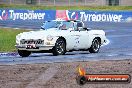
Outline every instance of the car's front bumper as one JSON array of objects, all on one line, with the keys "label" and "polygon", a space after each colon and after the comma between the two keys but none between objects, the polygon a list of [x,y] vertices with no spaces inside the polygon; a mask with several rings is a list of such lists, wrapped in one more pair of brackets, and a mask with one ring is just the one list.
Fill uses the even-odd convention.
[{"label": "car's front bumper", "polygon": [[46,50],[50,50],[55,46],[36,46],[32,48],[27,48],[27,46],[25,45],[15,45],[16,48],[20,50],[35,51],[39,51]]}]

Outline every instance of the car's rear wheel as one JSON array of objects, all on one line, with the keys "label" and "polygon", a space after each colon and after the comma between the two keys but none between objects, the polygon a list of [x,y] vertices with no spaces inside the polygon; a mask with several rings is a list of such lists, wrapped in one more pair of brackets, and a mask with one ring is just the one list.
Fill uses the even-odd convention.
[{"label": "car's rear wheel", "polygon": [[32,53],[30,51],[22,50],[18,50],[18,54],[23,57],[27,57]]},{"label": "car's rear wheel", "polygon": [[92,53],[98,53],[100,48],[100,42],[98,38],[95,38],[92,43],[91,47],[89,48],[89,52]]},{"label": "car's rear wheel", "polygon": [[60,38],[58,39],[57,40],[54,47],[53,48],[53,54],[54,56],[59,55],[64,55],[66,52],[66,44],[64,40]]}]

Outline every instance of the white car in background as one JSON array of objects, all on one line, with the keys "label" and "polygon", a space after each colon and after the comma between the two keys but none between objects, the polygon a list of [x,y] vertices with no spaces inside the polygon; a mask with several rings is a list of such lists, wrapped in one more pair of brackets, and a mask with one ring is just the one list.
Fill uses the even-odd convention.
[{"label": "white car in background", "polygon": [[19,55],[23,57],[28,57],[31,53],[36,52],[49,53],[53,53],[53,55],[64,55],[66,52],[71,51],[78,51],[82,50],[83,51],[87,51],[87,50],[91,53],[98,53],[101,45],[106,41],[106,39],[105,32],[102,30],[90,30],[87,28],[85,28],[84,23],[80,21],[70,20],[66,21],[60,20],[54,20],[50,21],[47,21],[43,23],[43,26],[41,26],[41,30],[35,31],[25,32],[21,33],[16,36],[16,45],[15,45],[18,50]]}]

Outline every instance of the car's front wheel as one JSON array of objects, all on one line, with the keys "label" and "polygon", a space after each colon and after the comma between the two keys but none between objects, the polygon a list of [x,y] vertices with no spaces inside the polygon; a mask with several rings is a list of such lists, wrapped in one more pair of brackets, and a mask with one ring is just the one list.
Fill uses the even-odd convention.
[{"label": "car's front wheel", "polygon": [[57,39],[57,40],[54,47],[53,48],[53,54],[54,56],[59,55],[64,55],[66,52],[66,44],[64,40],[60,38],[61,39]]},{"label": "car's front wheel", "polygon": [[100,42],[98,38],[95,38],[92,43],[91,47],[89,48],[89,52],[92,53],[98,53],[100,48]]},{"label": "car's front wheel", "polygon": [[22,50],[18,50],[18,54],[23,57],[27,57],[32,53],[30,51]]}]

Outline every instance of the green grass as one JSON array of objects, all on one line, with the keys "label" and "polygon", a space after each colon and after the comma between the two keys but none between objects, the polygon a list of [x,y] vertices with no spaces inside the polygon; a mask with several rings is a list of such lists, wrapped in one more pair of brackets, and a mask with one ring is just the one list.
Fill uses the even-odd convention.
[{"label": "green grass", "polygon": [[7,28],[0,28],[0,52],[11,52],[16,51],[15,47],[16,39],[16,35],[22,32],[27,31],[25,30],[18,30]]},{"label": "green grass", "polygon": [[116,10],[114,11],[123,10],[130,10],[128,11],[132,10],[132,6],[45,6],[31,5],[12,5],[14,4],[10,5],[0,4],[0,8],[7,9],[12,9],[10,8],[15,9],[23,9],[36,10],[40,9],[41,10],[57,10],[55,9],[60,10],[67,10],[65,9],[72,10]]}]

